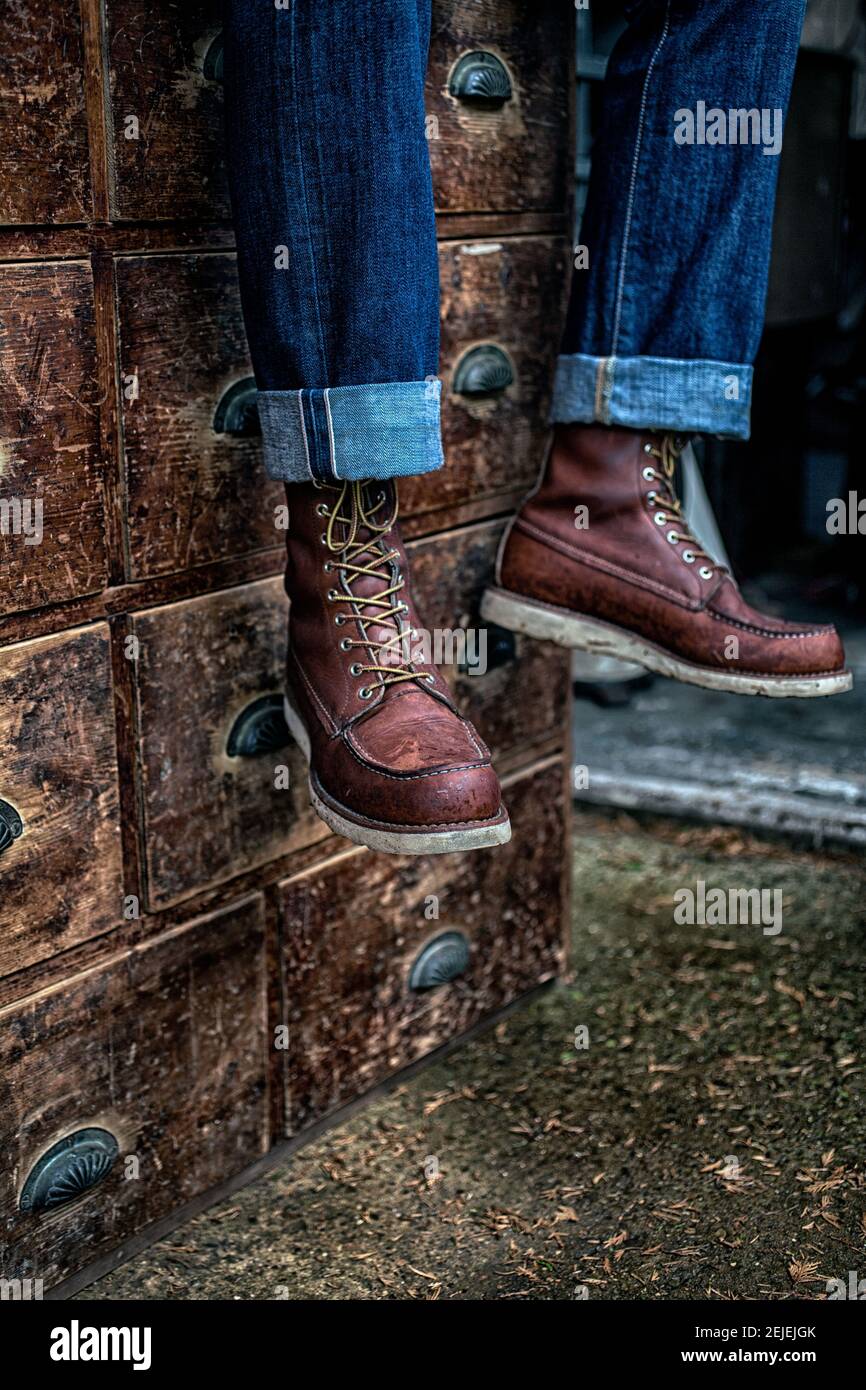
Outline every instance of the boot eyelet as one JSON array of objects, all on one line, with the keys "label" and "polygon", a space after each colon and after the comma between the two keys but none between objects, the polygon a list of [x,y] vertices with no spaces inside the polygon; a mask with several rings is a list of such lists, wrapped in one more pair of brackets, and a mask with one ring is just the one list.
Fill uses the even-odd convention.
[{"label": "boot eyelet", "polygon": [[687,564],[693,564],[696,558],[693,552],[687,550],[682,552],[682,560]]},{"label": "boot eyelet", "polygon": [[435,684],[435,677],[432,673],[428,673],[423,676],[423,678],[427,683],[432,685]]},{"label": "boot eyelet", "polygon": [[349,651],[352,646],[352,639],[348,638],[342,638],[339,644],[340,650],[345,651]]},{"label": "boot eyelet", "polygon": [[652,481],[656,476],[656,472],[654,468],[650,466],[647,466],[642,469],[642,476],[645,480]]},{"label": "boot eyelet", "polygon": [[328,541],[327,534],[323,532],[320,537],[320,543],[327,545]]},{"label": "boot eyelet", "polygon": [[327,595],[328,601],[333,602],[337,600],[340,596],[337,590],[332,588],[328,590]]},{"label": "boot eyelet", "polygon": [[358,692],[359,699],[365,700],[369,699],[374,692],[368,687],[362,687]]},{"label": "boot eyelet", "polygon": [[320,516],[328,516],[328,507],[326,503],[322,502],[317,505],[316,510],[316,514]]},{"label": "boot eyelet", "polygon": [[350,666],[349,671],[353,677],[359,677],[363,672],[363,666],[359,663],[355,662]]},{"label": "boot eyelet", "polygon": [[658,495],[655,490],[651,490],[647,495],[647,499],[651,505],[655,505]]},{"label": "boot eyelet", "polygon": [[335,616],[334,621],[335,625],[342,626],[346,621],[346,615],[338,612]]},{"label": "boot eyelet", "polygon": [[708,580],[713,577],[713,571],[708,567],[704,566],[700,568],[699,573],[703,579]]},{"label": "boot eyelet", "polygon": [[672,530],[666,533],[666,538],[670,544],[677,544],[679,537],[677,531]]},{"label": "boot eyelet", "polygon": [[323,571],[327,573],[332,572],[333,568],[332,562],[325,562],[323,565]]},{"label": "boot eyelet", "polygon": [[649,443],[645,443],[643,447],[643,452],[650,454],[653,452],[653,446]]},{"label": "boot eyelet", "polygon": [[668,523],[668,519],[665,513],[661,512],[657,512],[653,519],[657,525],[662,526]]}]

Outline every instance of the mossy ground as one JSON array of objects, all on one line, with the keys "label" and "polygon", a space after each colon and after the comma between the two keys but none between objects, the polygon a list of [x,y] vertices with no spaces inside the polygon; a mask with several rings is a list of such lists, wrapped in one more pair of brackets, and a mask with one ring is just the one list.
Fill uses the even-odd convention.
[{"label": "mossy ground", "polygon": [[[825,1298],[827,1279],[866,1271],[866,1209],[863,1030],[866,991],[866,862],[853,856],[805,852],[728,829],[691,827],[583,812],[576,817],[572,976],[296,1155],[271,1174],[196,1219],[78,1296],[85,1299],[575,1299],[674,1299]],[[700,880],[714,887],[783,889],[785,925],[777,937],[756,926],[687,926],[673,922],[673,893]],[[575,1047],[575,1029],[588,1028],[588,1047]]]}]

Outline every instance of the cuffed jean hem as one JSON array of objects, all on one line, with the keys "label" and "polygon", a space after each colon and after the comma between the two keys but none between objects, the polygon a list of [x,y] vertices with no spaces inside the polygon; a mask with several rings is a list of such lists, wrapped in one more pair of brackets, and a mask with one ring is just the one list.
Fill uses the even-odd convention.
[{"label": "cuffed jean hem", "polygon": [[753,368],[749,365],[700,360],[687,360],[647,357],[598,357],[582,354],[564,354],[557,359],[550,419],[551,423],[594,423],[648,430],[668,430],[683,434],[702,433],[747,440],[750,432],[750,409]]},{"label": "cuffed jean hem", "polygon": [[380,479],[420,474],[439,469],[443,463],[440,427],[440,380],[433,380],[285,391],[258,391],[258,406],[263,439],[265,468],[270,478],[292,482]]}]

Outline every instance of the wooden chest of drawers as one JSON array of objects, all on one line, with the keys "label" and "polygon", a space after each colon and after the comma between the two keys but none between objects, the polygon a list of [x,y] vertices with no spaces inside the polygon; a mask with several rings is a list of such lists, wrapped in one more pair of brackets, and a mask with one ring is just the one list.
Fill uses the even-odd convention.
[{"label": "wooden chest of drawers", "polygon": [[[556,974],[561,966],[568,809],[563,770],[569,680],[563,653],[489,631],[487,672],[445,668],[461,703],[494,751],[512,812],[514,840],[501,850],[410,861],[362,851],[333,836],[309,808],[301,756],[277,718],[287,614],[271,508],[282,495],[262,478],[258,438],[225,408],[227,392],[250,380],[221,150],[220,0],[94,0],[50,8],[19,0],[0,15],[5,74],[0,106],[0,510],[3,575],[0,658],[0,1276],[73,1287],[94,1262],[131,1250],[153,1230],[389,1077]],[[571,12],[557,1],[435,0],[428,92],[429,131],[440,238],[445,472],[402,487],[402,511],[419,603],[430,627],[474,627],[504,522],[541,464],[549,383],[567,284]],[[495,108],[457,99],[448,88],[456,64],[481,51],[503,68],[507,93]],[[498,367],[498,390],[480,390],[465,362],[480,347]]]}]

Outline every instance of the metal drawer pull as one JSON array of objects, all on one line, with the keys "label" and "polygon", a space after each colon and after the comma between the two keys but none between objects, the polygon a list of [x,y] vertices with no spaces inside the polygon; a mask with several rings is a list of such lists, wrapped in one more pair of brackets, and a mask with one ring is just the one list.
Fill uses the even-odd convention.
[{"label": "metal drawer pull", "polygon": [[24,1212],[34,1212],[56,1208],[79,1197],[102,1181],[113,1166],[119,1152],[118,1142],[110,1132],[102,1128],[90,1127],[76,1131],[56,1143],[37,1160],[26,1179],[19,1202],[20,1210]]},{"label": "metal drawer pull", "polygon": [[203,64],[203,74],[206,80],[223,83],[224,77],[224,42],[222,30],[220,31],[211,42],[205,54]]},{"label": "metal drawer pull", "polygon": [[469,941],[462,932],[449,931],[441,934],[426,944],[419,953],[410,969],[409,988],[417,992],[433,989],[450,982],[462,975],[468,967],[470,959]]},{"label": "metal drawer pull", "polygon": [[0,798],[0,853],[7,849],[23,832],[23,822],[17,810],[9,803]]},{"label": "metal drawer pull", "polygon": [[247,377],[234,383],[224,393],[218,402],[213,421],[213,428],[216,433],[223,433],[235,436],[252,436],[261,434],[257,403],[257,386],[253,377]]},{"label": "metal drawer pull", "polygon": [[264,753],[277,751],[291,742],[291,736],[284,717],[282,695],[270,694],[256,699],[243,709],[234,722],[229,734],[226,749],[229,757],[253,757]]},{"label": "metal drawer pull", "polygon": [[495,109],[505,104],[513,95],[511,79],[503,62],[495,55],[486,51],[473,51],[460,58],[453,71],[449,83],[449,92],[459,101],[484,108]]},{"label": "metal drawer pull", "polygon": [[459,358],[454,371],[453,386],[455,393],[466,396],[485,397],[500,393],[513,384],[514,374],[510,359],[504,351],[493,343],[472,347]]}]

